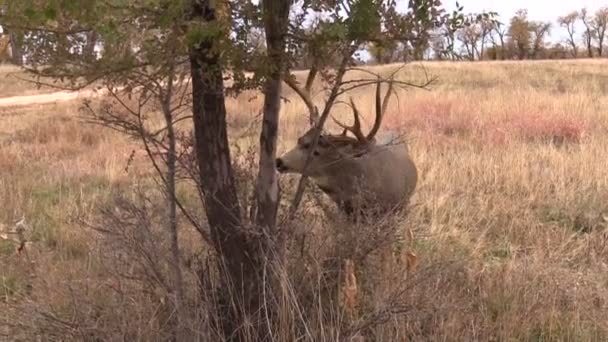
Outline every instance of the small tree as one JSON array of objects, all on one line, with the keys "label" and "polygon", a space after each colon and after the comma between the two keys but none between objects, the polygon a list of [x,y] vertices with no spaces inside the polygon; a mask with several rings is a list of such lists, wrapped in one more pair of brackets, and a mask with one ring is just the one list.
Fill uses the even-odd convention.
[{"label": "small tree", "polygon": [[538,58],[541,51],[545,49],[545,38],[550,34],[551,24],[550,22],[530,22],[530,29],[532,33],[532,38],[533,40],[532,45],[532,49],[531,54],[533,58]]},{"label": "small tree", "polygon": [[464,47],[468,60],[482,59],[487,38],[496,22],[495,17],[497,13],[491,12],[484,12],[479,14],[469,14],[465,19],[464,27],[458,30],[457,36]]},{"label": "small tree", "polygon": [[479,42],[481,39],[481,27],[475,23],[466,25],[463,29],[458,30],[457,34],[457,38],[461,43],[464,49],[465,54],[466,58],[473,62],[479,54],[478,49]]},{"label": "small tree", "polygon": [[[382,25],[386,34],[389,39],[399,43],[399,45],[403,50],[403,60],[422,60],[426,51],[430,48],[431,32],[444,23],[446,16],[443,10],[438,8],[439,0],[414,0],[409,2],[408,6],[412,9],[417,9],[403,13],[398,11],[394,2],[387,2],[387,5],[382,5]],[[375,39],[373,40],[378,44],[386,44]],[[416,18],[411,15],[415,12]]]},{"label": "small tree", "polygon": [[495,21],[489,36],[493,46],[496,51],[497,49],[498,58],[503,61],[506,57],[507,52],[506,39],[508,32],[508,27],[504,24],[498,21]]},{"label": "small tree", "polygon": [[[444,50],[442,51],[438,51],[440,55],[443,55],[452,60],[456,60],[462,58],[455,50],[458,31],[465,27],[467,24],[467,19],[462,12],[464,6],[460,6],[458,2],[456,2],[456,9],[450,13],[447,13],[443,16],[441,25],[438,28],[439,34],[434,45],[436,48],[442,46]],[[446,42],[441,44],[438,43],[439,39],[442,39]]]},{"label": "small tree", "polygon": [[485,49],[488,39],[491,39],[492,32],[495,26],[497,25],[498,21],[497,19],[498,15],[496,12],[491,12],[487,13],[485,12],[477,16],[477,20],[480,26],[481,36],[481,40],[480,44],[481,44],[479,52],[479,60],[483,59],[485,55]]},{"label": "small tree", "polygon": [[608,26],[608,7],[603,7],[598,9],[595,14],[592,23],[594,34],[594,38],[597,43],[598,55],[601,57],[603,54],[603,50],[605,37]]},{"label": "small tree", "polygon": [[568,35],[567,42],[571,47],[571,52],[573,57],[576,58],[578,54],[578,50],[575,36],[576,32],[575,29],[576,23],[580,16],[578,12],[574,11],[564,16],[558,17],[558,22],[560,26],[566,28]]},{"label": "small tree", "polygon": [[588,57],[591,58],[593,57],[593,47],[592,43],[596,36],[596,32],[593,27],[593,19],[590,17],[586,8],[582,8],[579,13],[579,16],[585,28],[583,35],[584,42],[586,47]]},{"label": "small tree", "polygon": [[508,31],[509,41],[516,51],[517,57],[521,60],[527,58],[530,52],[532,39],[530,29],[530,23],[529,23],[527,10],[523,9],[517,10],[515,16],[511,19],[510,26]]}]

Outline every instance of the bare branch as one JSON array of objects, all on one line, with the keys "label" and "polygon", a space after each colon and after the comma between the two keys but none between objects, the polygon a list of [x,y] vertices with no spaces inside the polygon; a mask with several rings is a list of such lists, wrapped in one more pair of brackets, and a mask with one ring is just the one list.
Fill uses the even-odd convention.
[{"label": "bare branch", "polygon": [[302,89],[298,84],[292,74],[285,77],[284,78],[285,83],[298,94],[301,99],[303,100],[307,107],[309,112],[309,120],[311,124],[315,124],[318,120],[319,115],[318,112],[318,108],[314,104],[310,96],[310,90],[308,86],[309,81],[311,85],[314,78],[314,75],[316,75],[316,70],[313,75],[311,68],[308,78],[306,88]]},{"label": "bare branch", "polygon": [[357,48],[358,47],[353,45],[344,53],[343,58],[337,70],[335,81],[330,91],[330,95],[326,101],[324,109],[315,126],[315,134],[305,162],[305,167],[297,187],[296,193],[290,207],[289,214],[289,218],[294,218],[297,209],[302,199],[308,175],[308,166],[312,158],[314,150],[318,144],[324,124],[328,117],[333,106],[339,95],[339,90],[342,84],[343,78],[347,71],[348,64]]},{"label": "bare branch", "polygon": [[[343,83],[353,84],[354,82],[355,84],[349,87],[344,88],[339,91],[338,96],[356,89],[379,83],[377,79],[358,79],[356,80],[351,80]],[[392,82],[393,86],[398,86],[403,89],[411,88],[415,88],[424,90],[428,90],[428,86],[429,86],[435,82],[437,78],[433,78],[428,80],[421,84],[416,84],[404,81],[394,80]],[[380,83],[389,83],[389,81],[385,80],[381,80]]]},{"label": "bare branch", "polygon": [[316,63],[312,65],[307,78],[305,85],[305,89],[308,94],[310,94],[310,92],[317,74],[318,74],[318,69]]}]

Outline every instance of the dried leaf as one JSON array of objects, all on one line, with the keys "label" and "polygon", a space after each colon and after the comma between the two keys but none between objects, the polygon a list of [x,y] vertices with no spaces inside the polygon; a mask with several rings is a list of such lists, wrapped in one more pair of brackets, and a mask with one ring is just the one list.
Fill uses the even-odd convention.
[{"label": "dried leaf", "polygon": [[355,317],[356,313],[357,301],[358,290],[354,262],[350,259],[346,259],[344,263],[344,273],[345,277],[344,282],[342,289],[342,295],[343,305],[350,317]]},{"label": "dried leaf", "polygon": [[17,254],[21,254],[25,249],[26,245],[26,243],[27,242],[23,241],[16,247],[16,252]]},{"label": "dried leaf", "polygon": [[418,258],[416,254],[410,251],[406,251],[404,254],[406,261],[406,270],[408,274],[416,271],[418,264]]},{"label": "dried leaf", "polygon": [[409,228],[407,228],[406,231],[407,236],[409,241],[408,242],[409,244],[413,243],[414,237],[414,235],[411,229]]}]

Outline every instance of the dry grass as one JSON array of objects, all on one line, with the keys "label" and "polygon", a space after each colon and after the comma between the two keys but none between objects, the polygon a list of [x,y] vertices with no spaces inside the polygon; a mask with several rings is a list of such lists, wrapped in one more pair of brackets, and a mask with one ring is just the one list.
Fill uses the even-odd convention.
[{"label": "dry grass", "polygon": [[[3,64],[5,65],[0,65],[0,98],[15,96],[43,94],[51,93],[57,91],[57,90],[51,87],[42,85],[38,88],[33,82],[35,79],[18,67],[11,65]],[[53,82],[42,78],[41,82],[52,84]]]},{"label": "dry grass", "polygon": [[[407,277],[404,263],[374,257],[356,266],[358,298],[367,309],[379,306],[397,285],[408,283],[405,298],[415,313],[392,318],[375,332],[377,340],[457,340],[600,341],[608,339],[608,158],[608,114],[608,61],[586,61],[446,63],[413,64],[403,71],[402,78],[417,80],[426,72],[441,77],[431,91],[415,90],[400,93],[393,101],[386,118],[384,129],[406,134],[421,177],[409,217],[396,220],[397,229],[412,231],[411,251],[416,252],[418,267],[412,279]],[[8,224],[26,215],[37,252],[30,255],[33,265],[14,253],[14,244],[0,240],[0,306],[20,300],[56,308],[74,324],[86,320],[78,315],[90,315],[98,322],[111,319],[120,302],[114,284],[106,284],[99,260],[101,256],[92,235],[69,218],[75,215],[94,217],[96,207],[109,203],[113,189],[128,187],[147,174],[144,164],[124,171],[133,143],[114,133],[78,123],[75,119],[77,104],[1,110],[0,121],[0,223]],[[313,228],[308,239],[309,260],[332,256],[351,257],[350,247],[364,245],[368,228],[351,228],[313,215],[301,218],[296,224]],[[251,93],[228,101],[231,133],[242,152],[257,143],[257,130],[248,127],[258,118],[262,97],[250,101]],[[290,102],[285,104],[281,124],[281,151],[290,147],[306,128],[305,107],[286,89]],[[145,326],[149,298],[135,297],[142,307],[130,312],[133,326]],[[373,90],[361,89],[353,96],[363,111],[371,113]],[[81,302],[98,309],[95,313],[74,310],[71,296],[83,295]],[[294,274],[294,283],[305,285],[310,273]],[[338,106],[336,115],[348,120],[350,114],[345,106]],[[238,165],[247,165],[247,154],[236,153]],[[153,340],[153,327],[138,336]],[[9,311],[0,309],[0,321],[9,319]],[[287,197],[294,179],[285,177]],[[386,73],[396,66],[382,66],[375,69]]]}]

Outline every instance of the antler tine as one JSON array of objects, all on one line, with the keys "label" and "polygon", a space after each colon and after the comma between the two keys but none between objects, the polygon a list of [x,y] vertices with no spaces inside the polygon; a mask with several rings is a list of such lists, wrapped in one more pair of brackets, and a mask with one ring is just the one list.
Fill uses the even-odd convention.
[{"label": "antler tine", "polygon": [[332,116],[332,120],[346,131],[349,131],[354,134],[358,141],[362,143],[366,143],[367,139],[363,133],[361,129],[360,114],[354,103],[354,101],[351,96],[350,103],[353,110],[354,122],[352,126],[348,126],[341,123]]},{"label": "antler tine", "polygon": [[375,100],[376,114],[374,124],[367,136],[366,139],[369,140],[373,139],[377,133],[381,125],[384,114],[387,108],[390,97],[394,90],[394,86],[392,78],[389,82],[389,87],[388,91],[383,100],[381,100],[381,81],[382,80],[378,79],[377,84]]},{"label": "antler tine", "polygon": [[380,96],[381,90],[381,81],[379,77],[377,83],[376,87],[375,104],[376,114],[374,124],[367,136],[368,139],[372,139],[376,134],[379,129],[381,121],[382,111],[382,104]]},{"label": "antler tine", "polygon": [[394,92],[394,85],[392,77],[391,80],[389,82],[389,87],[382,104],[382,111],[381,113],[383,118],[386,111],[391,96]]},{"label": "antler tine", "polygon": [[314,104],[310,95],[310,89],[308,83],[312,84],[312,80],[310,78],[314,79],[314,76],[309,76],[307,83],[306,88],[301,88],[295,79],[290,76],[292,75],[286,75],[284,78],[285,83],[303,100],[306,105],[309,112],[309,122],[312,126],[318,124],[319,118],[319,112],[317,106]]}]

